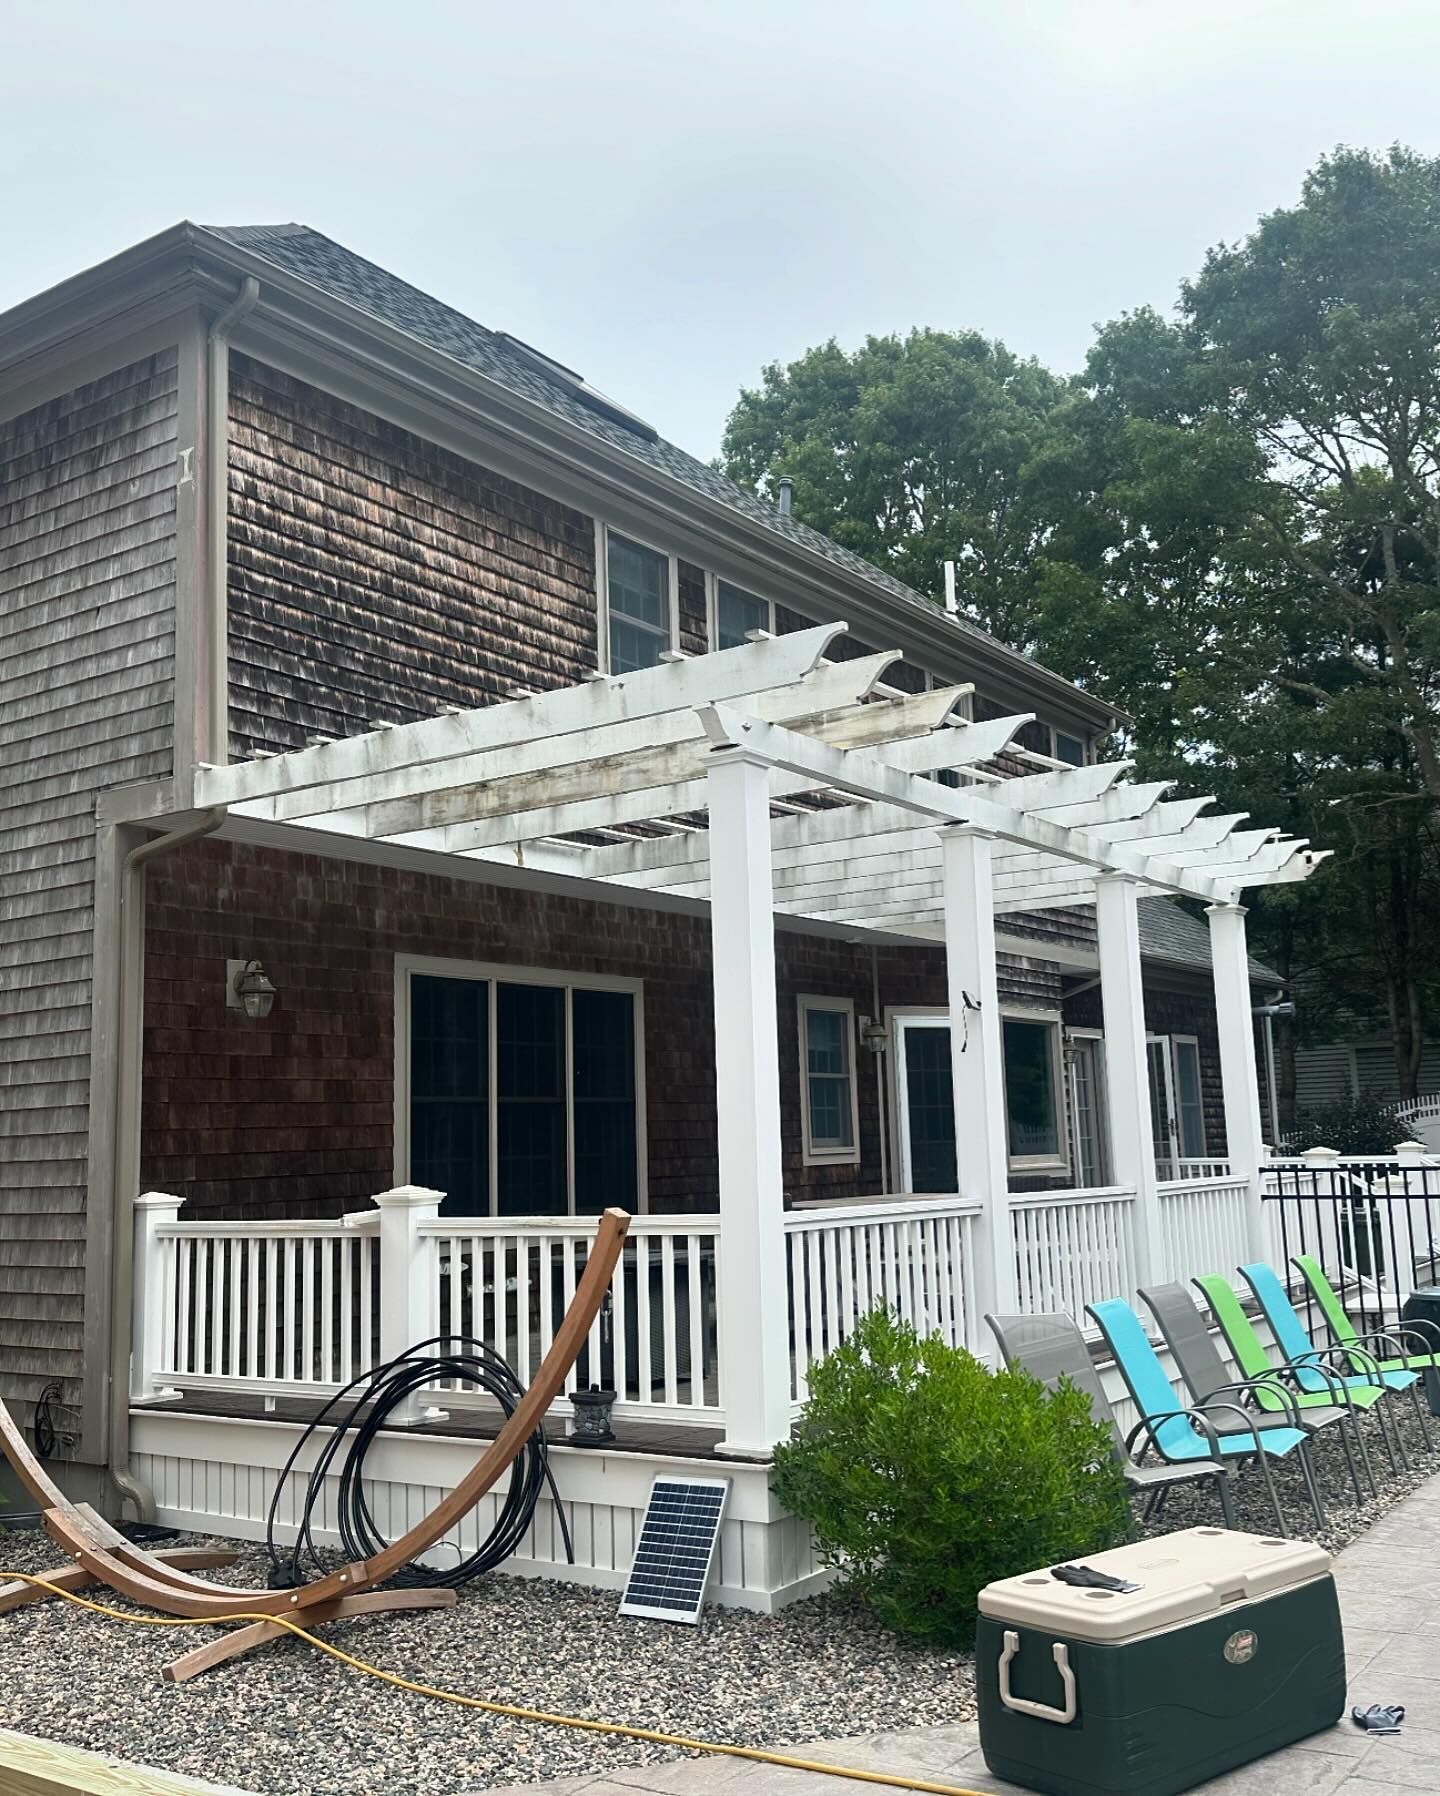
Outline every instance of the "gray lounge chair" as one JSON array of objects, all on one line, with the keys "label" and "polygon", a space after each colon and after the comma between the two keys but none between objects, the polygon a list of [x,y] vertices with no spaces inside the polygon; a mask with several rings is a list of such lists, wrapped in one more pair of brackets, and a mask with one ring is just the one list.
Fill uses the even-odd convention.
[{"label": "gray lounge chair", "polygon": [[[1140,1289],[1139,1296],[1152,1313],[1171,1352],[1182,1381],[1194,1403],[1202,1408],[1215,1404],[1214,1424],[1219,1435],[1243,1430],[1262,1433],[1270,1429],[1298,1429],[1310,1436],[1335,1425],[1345,1452],[1357,1503],[1366,1501],[1355,1452],[1345,1421],[1351,1420],[1373,1491],[1373,1475],[1355,1411],[1341,1404],[1303,1408],[1296,1403],[1292,1391],[1277,1377],[1236,1378],[1224,1361],[1202,1315],[1184,1285],[1173,1283]],[[1249,1406],[1263,1390],[1279,1401],[1279,1410],[1256,1410]],[[1247,1404],[1245,1416],[1236,1417],[1229,1399]],[[1301,1460],[1308,1486],[1314,1484],[1307,1454]]]},{"label": "gray lounge chair", "polygon": [[[1175,1464],[1158,1460],[1146,1463],[1132,1452],[1132,1440],[1126,1440],[1100,1379],[1086,1341],[1073,1319],[1063,1312],[985,1317],[1007,1363],[1022,1367],[1049,1389],[1055,1389],[1063,1378],[1090,1397],[1093,1419],[1111,1429],[1115,1454],[1132,1489],[1145,1496],[1143,1515],[1146,1521],[1161,1508],[1169,1491],[1177,1485],[1208,1480],[1214,1483],[1227,1526],[1236,1526],[1231,1466],[1213,1460]],[[1135,1433],[1149,1435],[1143,1420]]]}]

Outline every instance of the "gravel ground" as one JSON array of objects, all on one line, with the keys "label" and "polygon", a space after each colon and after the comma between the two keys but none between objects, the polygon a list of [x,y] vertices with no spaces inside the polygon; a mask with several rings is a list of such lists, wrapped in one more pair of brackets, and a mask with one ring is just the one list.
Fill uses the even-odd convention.
[{"label": "gravel ground", "polygon": [[[351,1796],[449,1796],[512,1783],[590,1774],[675,1755],[666,1749],[508,1719],[408,1696],[292,1643],[278,1643],[180,1688],[161,1682],[160,1666],[205,1631],[127,1628],[56,1603],[0,1616],[0,1725],[272,1796],[344,1791]],[[697,1630],[617,1617],[615,1593],[495,1575],[466,1591],[454,1610],[358,1620],[326,1632],[349,1650],[401,1674],[484,1697],[691,1735],[773,1746],[960,1721],[973,1716],[973,1679],[969,1656],[918,1650],[897,1643],[850,1605],[822,1596],[768,1617],[711,1608]],[[1315,1458],[1331,1520],[1321,1539],[1339,1551],[1410,1490],[1440,1469],[1440,1451],[1425,1452],[1414,1417],[1401,1416],[1412,1470],[1395,1475],[1367,1422],[1380,1499],[1356,1509],[1338,1442],[1322,1441]],[[53,1547],[35,1534],[0,1534],[0,1567],[37,1571],[54,1562]],[[1219,1520],[1214,1498],[1179,1489],[1151,1533]],[[1274,1527],[1260,1480],[1251,1472],[1240,1482],[1240,1524],[1268,1534]],[[1276,1476],[1293,1532],[1313,1533],[1298,1473],[1286,1466]],[[216,1578],[261,1583],[261,1555],[243,1544],[240,1565]]]}]

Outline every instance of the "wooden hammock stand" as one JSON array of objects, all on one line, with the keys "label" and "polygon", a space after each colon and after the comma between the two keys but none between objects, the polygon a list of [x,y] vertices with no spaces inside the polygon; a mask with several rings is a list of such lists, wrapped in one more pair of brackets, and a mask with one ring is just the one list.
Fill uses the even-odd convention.
[{"label": "wooden hammock stand", "polygon": [[[294,1590],[228,1588],[192,1574],[235,1562],[234,1553],[200,1548],[149,1553],[134,1545],[90,1506],[71,1503],[39,1463],[2,1401],[0,1405],[0,1446],[40,1511],[46,1532],[69,1556],[65,1566],[42,1575],[66,1591],[101,1584],[141,1605],[181,1619],[224,1621],[240,1610],[287,1617],[307,1627],[367,1612],[448,1607],[457,1599],[450,1588],[381,1590],[374,1588],[434,1547],[505,1474],[560,1392],[600,1310],[623,1247],[630,1220],[626,1211],[605,1210],[575,1295],[526,1394],[461,1483],[416,1526],[380,1552]],[[164,1669],[165,1678],[179,1683],[287,1632],[273,1622],[256,1620],[181,1657]],[[49,1596],[29,1584],[0,1584],[0,1613]]]}]

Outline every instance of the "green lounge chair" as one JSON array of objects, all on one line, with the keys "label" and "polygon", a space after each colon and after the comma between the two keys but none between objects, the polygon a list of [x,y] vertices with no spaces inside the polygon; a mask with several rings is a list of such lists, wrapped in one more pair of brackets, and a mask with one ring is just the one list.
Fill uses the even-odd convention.
[{"label": "green lounge chair", "polygon": [[[1390,1392],[1409,1392],[1427,1450],[1429,1445],[1429,1430],[1419,1398],[1419,1373],[1407,1370],[1381,1371],[1375,1356],[1359,1346],[1318,1348],[1308,1334],[1280,1276],[1267,1262],[1250,1262],[1238,1268],[1265,1314],[1280,1352],[1285,1355],[1298,1385],[1314,1389],[1314,1370],[1323,1363],[1338,1370],[1349,1365],[1358,1369],[1352,1373],[1341,1370],[1342,1380],[1376,1384]],[[1395,1423],[1395,1439],[1403,1464],[1409,1469],[1408,1455]]]},{"label": "green lounge chair", "polygon": [[[1341,1348],[1359,1348],[1374,1356],[1380,1372],[1419,1371],[1440,1366],[1440,1354],[1433,1353],[1424,1334],[1402,1324],[1390,1329],[1361,1333],[1355,1329],[1338,1294],[1317,1260],[1312,1255],[1299,1255],[1292,1262],[1301,1273],[1321,1309],[1327,1327],[1336,1345]],[[1393,1357],[1381,1358],[1378,1350],[1392,1350]],[[1418,1350],[1407,1350],[1407,1343],[1418,1343]]]},{"label": "green lounge chair", "polygon": [[[1339,1375],[1327,1368],[1316,1368],[1321,1388],[1298,1388],[1286,1362],[1273,1363],[1244,1309],[1237,1292],[1224,1277],[1212,1274],[1197,1276],[1193,1281],[1206,1301],[1242,1376],[1259,1380],[1278,1376],[1284,1380],[1301,1411],[1342,1405],[1361,1415],[1376,1409],[1386,1394],[1382,1386],[1342,1382]],[[1356,1436],[1372,1493],[1378,1492],[1368,1446],[1357,1424]],[[1257,1401],[1263,1409],[1277,1410],[1283,1407],[1266,1385],[1258,1385]],[[1393,1471],[1399,1466],[1384,1425],[1377,1417],[1381,1437]]]}]

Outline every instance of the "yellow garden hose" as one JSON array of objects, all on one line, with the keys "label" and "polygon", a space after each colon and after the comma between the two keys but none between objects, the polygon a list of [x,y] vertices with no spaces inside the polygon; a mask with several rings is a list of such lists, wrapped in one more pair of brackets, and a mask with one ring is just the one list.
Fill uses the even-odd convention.
[{"label": "yellow garden hose", "polygon": [[243,1611],[202,1621],[128,1613],[74,1594],[39,1576],[0,1569],[0,1581],[17,1581],[45,1591],[83,1609],[123,1623],[166,1628],[261,1622],[275,1625],[353,1669],[408,1692],[499,1715],[695,1751],[739,1758],[937,1796],[983,1796],[980,1792],[953,1785],[813,1761],[790,1755],[725,1743],[703,1741],[632,1726],[546,1712],[465,1695],[406,1679],[366,1662],[323,1640],[286,1616]]}]

